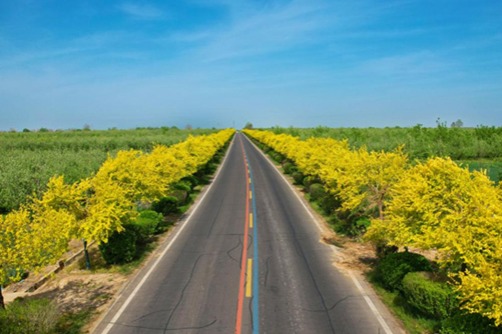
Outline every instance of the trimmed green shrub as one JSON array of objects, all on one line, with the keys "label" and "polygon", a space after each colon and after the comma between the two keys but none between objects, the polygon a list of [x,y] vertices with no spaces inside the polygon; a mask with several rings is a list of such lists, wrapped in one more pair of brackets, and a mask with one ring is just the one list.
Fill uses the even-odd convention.
[{"label": "trimmed green shrub", "polygon": [[309,191],[311,185],[315,183],[319,183],[319,181],[316,177],[312,176],[308,175],[310,176],[305,176],[303,180],[303,186],[307,189],[305,190]]},{"label": "trimmed green shrub", "polygon": [[5,310],[0,310],[0,333],[19,334],[26,334],[37,333],[44,334],[55,333],[56,326],[59,319],[59,311],[54,303],[47,299],[19,299],[7,305]]},{"label": "trimmed green shrub", "polygon": [[334,195],[327,193],[325,193],[318,201],[319,205],[326,215],[330,215],[334,213],[339,208],[341,204],[339,198],[334,196]]},{"label": "trimmed green shrub", "polygon": [[205,175],[211,175],[217,170],[218,166],[219,165],[213,162],[210,162],[205,165],[203,170]]},{"label": "trimmed green shrub", "polygon": [[151,209],[165,216],[172,213],[176,213],[180,212],[178,207],[179,203],[178,198],[177,198],[173,196],[166,196],[153,203],[152,202]]},{"label": "trimmed green shrub", "polygon": [[311,199],[315,201],[320,199],[327,195],[323,185],[319,183],[312,183],[308,189]]},{"label": "trimmed green shrub", "polygon": [[427,273],[421,272],[410,272],[403,277],[401,291],[404,298],[408,304],[421,314],[429,318],[440,320],[448,317],[459,307],[457,299],[451,288],[447,283],[437,282],[433,281],[427,277]]},{"label": "trimmed green shrub", "polygon": [[292,176],[295,184],[299,185],[303,184],[303,181],[304,177],[302,173],[298,171],[296,171],[292,173]]},{"label": "trimmed green shrub", "polygon": [[187,204],[191,190],[192,190],[190,182],[186,181],[180,181],[173,185],[173,187],[172,196],[176,197],[178,200],[180,204]]},{"label": "trimmed green shrub", "polygon": [[136,249],[137,233],[132,225],[124,225],[125,230],[119,233],[115,232],[111,235],[107,243],[103,243],[99,245],[99,248],[104,260],[108,264],[120,264],[130,262],[135,258],[136,253]]},{"label": "trimmed green shrub", "polygon": [[148,241],[152,235],[156,233],[159,224],[163,218],[162,214],[160,214],[152,210],[145,210],[141,211],[135,221],[131,223],[131,226],[137,234],[137,241],[143,243]]},{"label": "trimmed green shrub", "polygon": [[191,175],[184,177],[181,181],[189,184],[191,189],[192,189],[198,185],[199,185],[199,181],[194,175]]},{"label": "trimmed green shrub", "polygon": [[274,160],[279,163],[283,163],[281,162],[284,161],[284,156],[279,153],[275,151],[272,151],[270,154],[270,155],[272,158]]},{"label": "trimmed green shrub", "polygon": [[423,256],[419,254],[405,251],[407,252],[392,253],[383,258],[377,266],[375,272],[375,278],[387,289],[391,291],[400,290],[402,285],[402,281],[405,275],[410,272],[427,271],[432,271],[432,267],[429,261]]},{"label": "trimmed green shrub", "polygon": [[286,174],[291,174],[297,170],[296,166],[292,163],[288,161],[282,164],[283,168],[283,169]]},{"label": "trimmed green shrub", "polygon": [[479,314],[471,314],[464,312],[458,312],[457,314],[441,322],[441,329],[439,329],[439,334],[502,334],[502,327],[496,327],[492,320],[488,319]]}]

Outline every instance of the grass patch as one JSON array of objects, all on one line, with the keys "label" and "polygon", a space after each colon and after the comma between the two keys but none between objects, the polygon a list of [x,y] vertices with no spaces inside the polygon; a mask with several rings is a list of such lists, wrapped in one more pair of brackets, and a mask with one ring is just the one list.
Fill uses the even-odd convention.
[{"label": "grass patch", "polygon": [[54,333],[69,334],[80,334],[83,328],[90,320],[93,314],[93,310],[87,309],[74,313],[69,313],[63,314],[56,324]]},{"label": "grass patch", "polygon": [[55,303],[46,298],[20,298],[7,305],[6,310],[0,310],[0,334],[31,334],[35,333],[42,334],[77,334],[81,333],[83,328],[88,322],[93,314],[93,310],[89,309],[84,310],[74,313],[60,313]]},{"label": "grass patch", "polygon": [[47,299],[19,299],[7,305],[6,310],[0,310],[0,333],[11,334],[37,333],[46,334],[53,333],[59,316],[59,312],[55,304]]}]

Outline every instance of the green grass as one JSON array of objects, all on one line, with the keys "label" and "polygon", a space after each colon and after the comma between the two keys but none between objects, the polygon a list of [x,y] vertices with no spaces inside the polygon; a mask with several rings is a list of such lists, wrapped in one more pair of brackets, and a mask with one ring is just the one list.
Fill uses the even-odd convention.
[{"label": "green grass", "polygon": [[69,334],[79,334],[82,332],[82,328],[89,322],[94,312],[90,309],[86,309],[75,313],[69,313],[63,314],[56,324],[54,333]]}]

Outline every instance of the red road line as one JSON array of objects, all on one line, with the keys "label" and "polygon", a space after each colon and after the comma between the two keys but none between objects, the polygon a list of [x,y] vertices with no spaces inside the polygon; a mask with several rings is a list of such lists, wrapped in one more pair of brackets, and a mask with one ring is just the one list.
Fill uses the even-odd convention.
[{"label": "red road line", "polygon": [[245,290],[245,286],[247,255],[248,241],[249,211],[249,204],[250,200],[249,196],[250,192],[249,182],[248,181],[250,176],[246,160],[246,157],[242,140],[240,140],[243,157],[244,159],[246,187],[246,195],[245,218],[244,229],[243,244],[243,248],[241,260],[241,267],[238,298],[235,331],[236,334],[240,334],[242,330],[242,321],[243,309]]}]

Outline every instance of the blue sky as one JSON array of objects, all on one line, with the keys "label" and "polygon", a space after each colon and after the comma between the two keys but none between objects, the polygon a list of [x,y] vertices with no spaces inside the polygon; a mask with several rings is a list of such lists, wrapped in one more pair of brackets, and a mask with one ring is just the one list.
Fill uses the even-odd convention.
[{"label": "blue sky", "polygon": [[146,126],[242,127],[248,121],[259,127],[288,126],[376,127],[425,125],[434,126],[437,119],[449,123],[461,118],[466,126],[489,125],[502,126],[502,0],[388,0],[384,1],[352,0],[247,1],[239,0],[112,1],[1,0],[0,5],[0,130],[47,127],[53,129],[82,128],[86,123],[95,129],[114,127],[127,128]]}]

